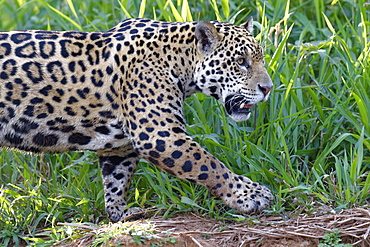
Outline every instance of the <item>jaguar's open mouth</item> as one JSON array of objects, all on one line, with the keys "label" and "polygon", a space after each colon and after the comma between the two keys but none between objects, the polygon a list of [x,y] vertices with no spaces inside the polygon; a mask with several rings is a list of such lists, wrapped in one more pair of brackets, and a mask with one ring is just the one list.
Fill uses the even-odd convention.
[{"label": "jaguar's open mouth", "polygon": [[225,104],[225,108],[227,112],[234,120],[239,122],[242,121],[246,121],[250,116],[250,109],[253,105],[254,104],[250,104],[248,100],[245,96],[241,95],[231,95],[226,97]]}]

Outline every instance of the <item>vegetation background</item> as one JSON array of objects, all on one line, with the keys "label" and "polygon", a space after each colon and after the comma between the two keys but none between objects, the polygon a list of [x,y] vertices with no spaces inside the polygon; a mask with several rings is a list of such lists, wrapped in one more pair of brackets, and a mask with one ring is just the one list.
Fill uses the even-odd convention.
[{"label": "vegetation background", "polygon": [[[202,95],[193,95],[186,102],[187,132],[197,141],[226,164],[236,173],[245,175],[268,186],[277,195],[267,213],[290,215],[364,206],[368,208],[370,201],[370,78],[370,3],[363,0],[256,0],[252,1],[236,0],[144,0],[140,1],[124,0],[87,1],[83,0],[0,0],[0,30],[16,30],[27,29],[101,31],[109,29],[125,18],[140,17],[170,21],[218,20],[239,24],[247,20],[248,16],[254,16],[256,37],[265,48],[267,68],[275,85],[270,100],[254,108],[253,117],[247,123],[235,123],[227,115],[221,105],[212,98]],[[70,228],[63,226],[57,226],[57,222],[89,222],[94,225],[107,222],[99,167],[94,152],[34,155],[3,149],[0,156],[0,245],[7,246],[10,242],[18,244],[22,238],[30,244],[49,245],[71,235]],[[186,211],[195,211],[201,215],[218,219],[243,220],[247,218],[228,208],[218,199],[212,197],[205,188],[177,179],[161,171],[143,160],[140,164],[133,181],[129,200],[132,205],[155,209],[156,213],[167,216]]]}]

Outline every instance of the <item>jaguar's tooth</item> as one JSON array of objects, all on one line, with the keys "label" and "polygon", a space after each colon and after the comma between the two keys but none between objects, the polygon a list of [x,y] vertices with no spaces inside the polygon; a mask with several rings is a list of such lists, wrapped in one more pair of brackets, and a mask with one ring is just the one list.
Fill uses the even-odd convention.
[{"label": "jaguar's tooth", "polygon": [[243,109],[245,107],[245,103],[243,103],[240,105],[240,109]]}]

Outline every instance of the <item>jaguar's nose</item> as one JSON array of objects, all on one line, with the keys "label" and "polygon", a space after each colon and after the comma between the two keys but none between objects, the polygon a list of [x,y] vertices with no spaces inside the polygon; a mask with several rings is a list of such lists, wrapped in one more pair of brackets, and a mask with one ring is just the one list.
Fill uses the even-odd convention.
[{"label": "jaguar's nose", "polygon": [[265,96],[271,91],[272,87],[273,86],[267,86],[258,84],[259,89],[260,89]]}]

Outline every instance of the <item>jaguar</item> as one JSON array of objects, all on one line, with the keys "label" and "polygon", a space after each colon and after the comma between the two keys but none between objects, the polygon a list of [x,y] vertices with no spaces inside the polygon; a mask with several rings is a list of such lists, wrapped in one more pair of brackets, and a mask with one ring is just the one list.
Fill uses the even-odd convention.
[{"label": "jaguar", "polygon": [[187,134],[183,108],[185,99],[194,93],[202,93],[213,97],[223,104],[228,115],[235,121],[246,121],[250,116],[251,108],[256,104],[267,100],[273,85],[265,67],[263,50],[253,36],[253,18],[239,26],[217,21],[173,22],[163,22],[140,18],[124,20],[109,31],[97,32],[28,30],[0,32],[0,146],[36,153],[58,153],[72,151],[92,150],[97,152],[104,186],[105,209],[112,223],[144,216],[144,210],[138,207],[128,207],[126,197],[131,179],[141,157],[173,176],[204,186],[214,195],[222,199],[226,205],[242,213],[260,211],[269,206],[273,198],[271,191],[266,187],[243,176],[234,173]]}]

